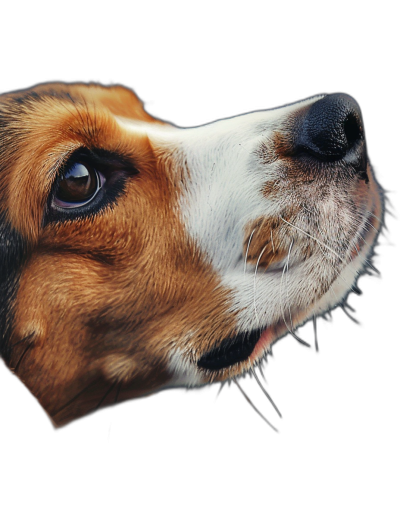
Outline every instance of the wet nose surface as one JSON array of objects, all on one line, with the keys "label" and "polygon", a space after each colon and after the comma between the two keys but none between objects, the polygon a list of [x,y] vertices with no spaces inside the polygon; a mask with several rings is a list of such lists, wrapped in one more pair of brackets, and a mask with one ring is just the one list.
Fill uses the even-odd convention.
[{"label": "wet nose surface", "polygon": [[360,107],[354,98],[346,94],[337,93],[325,96],[312,105],[303,119],[300,128],[297,144],[298,149],[324,161],[331,161],[343,159],[353,151],[365,150],[364,129]]}]

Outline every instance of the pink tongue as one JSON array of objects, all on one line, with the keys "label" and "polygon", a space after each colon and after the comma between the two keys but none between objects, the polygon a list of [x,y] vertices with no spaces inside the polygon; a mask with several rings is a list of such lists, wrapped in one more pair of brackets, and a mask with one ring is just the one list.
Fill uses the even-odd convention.
[{"label": "pink tongue", "polygon": [[259,340],[256,344],[254,350],[250,356],[250,360],[253,361],[263,354],[268,348],[272,343],[275,336],[273,327],[266,329],[262,334]]},{"label": "pink tongue", "polygon": [[267,328],[262,334],[260,338],[256,344],[252,353],[250,356],[250,361],[255,361],[257,358],[262,356],[263,354],[275,340],[279,337],[284,334],[287,329],[285,323],[277,323],[277,324]]}]

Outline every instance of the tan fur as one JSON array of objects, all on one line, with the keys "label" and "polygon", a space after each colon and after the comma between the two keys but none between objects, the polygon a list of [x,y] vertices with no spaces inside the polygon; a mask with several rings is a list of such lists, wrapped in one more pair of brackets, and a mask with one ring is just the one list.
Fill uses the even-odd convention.
[{"label": "tan fur", "polygon": [[[55,83],[0,96],[0,117],[3,121],[1,154],[0,219],[22,238],[26,255],[12,290],[6,296],[9,307],[4,335],[9,332],[10,353],[7,363],[34,394],[58,426],[101,406],[148,394],[174,383],[170,360],[177,348],[185,352],[180,361],[196,368],[201,355],[238,335],[239,311],[232,302],[232,290],[223,287],[220,274],[183,225],[180,202],[192,179],[186,160],[175,161],[174,156],[148,136],[141,123],[155,125],[167,132],[175,128],[148,115],[136,95],[125,87]],[[280,131],[262,142],[254,156],[260,169],[274,167],[259,191],[260,199],[268,199],[271,211],[246,225],[242,253],[248,265],[283,276],[282,265],[292,250],[290,268],[312,257],[326,266],[326,271],[316,276],[311,290],[303,289],[302,299],[290,321],[292,328],[310,318],[310,311],[319,311],[318,303],[359,248],[357,241],[349,251],[349,242],[358,236],[360,212],[370,212],[368,224],[375,233],[369,237],[371,246],[379,228],[383,209],[379,188],[368,165],[369,187],[354,168],[296,156],[293,139],[296,117],[306,112],[306,104],[304,110],[291,114]],[[125,187],[118,199],[92,216],[56,221],[46,219],[52,187],[65,162],[78,148],[96,149],[115,154],[124,162]],[[264,349],[290,329],[285,319],[288,305],[268,327],[250,357],[216,371],[200,368],[195,374],[204,383],[235,377],[261,359]],[[121,118],[131,118],[134,127],[123,127]],[[331,243],[334,250],[325,256]],[[307,284],[307,278],[294,281]],[[343,219],[336,219],[343,210]]]},{"label": "tan fur", "polygon": [[[19,145],[18,164],[11,164],[7,189],[8,209],[11,222],[29,242],[31,254],[22,274],[15,307],[15,323],[11,343],[19,343],[13,352],[10,364],[52,417],[55,423],[60,424],[94,409],[98,405],[149,393],[159,388],[170,378],[165,357],[175,337],[184,336],[185,330],[196,329],[196,334],[190,341],[200,348],[215,340],[213,331],[224,329],[228,335],[234,328],[234,316],[228,313],[225,294],[219,287],[214,274],[185,235],[174,209],[178,196],[178,189],[172,175],[156,160],[146,134],[129,133],[119,127],[111,113],[153,121],[144,111],[134,94],[119,86],[109,89],[76,85],[67,87],[74,101],[49,99],[47,104],[33,102],[29,115],[31,119],[17,124],[23,134],[24,146]],[[99,147],[117,152],[133,160],[139,171],[128,183],[125,195],[118,200],[118,204],[91,220],[49,224],[43,228],[41,222],[51,184],[61,159],[81,145]],[[38,89],[52,92],[67,89],[54,85]],[[30,347],[26,349],[26,336]]]}]

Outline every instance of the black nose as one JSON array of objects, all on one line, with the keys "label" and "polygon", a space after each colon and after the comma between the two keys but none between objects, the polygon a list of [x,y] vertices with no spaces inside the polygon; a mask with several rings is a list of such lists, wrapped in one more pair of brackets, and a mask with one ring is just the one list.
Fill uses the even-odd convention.
[{"label": "black nose", "polygon": [[354,98],[346,94],[338,93],[328,95],[311,105],[307,113],[302,120],[296,144],[299,151],[303,151],[323,161],[333,161],[348,158],[350,163],[352,158],[359,163],[366,158],[364,131],[360,107]]}]

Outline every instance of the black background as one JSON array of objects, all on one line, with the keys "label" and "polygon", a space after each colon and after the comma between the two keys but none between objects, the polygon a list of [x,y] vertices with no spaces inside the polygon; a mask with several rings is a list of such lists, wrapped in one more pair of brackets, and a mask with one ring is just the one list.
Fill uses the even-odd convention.
[{"label": "black background", "polygon": [[56,477],[74,469],[78,477],[115,473],[114,489],[120,488],[119,478],[126,472],[136,486],[139,472],[157,484],[161,478],[204,478],[213,489],[230,476],[240,498],[254,489],[254,481],[276,486],[278,477],[288,486],[294,481],[325,485],[327,478],[334,478],[351,501],[351,485],[379,484],[391,475],[397,416],[396,340],[398,332],[398,141],[398,91],[393,78],[394,59],[386,19],[370,18],[367,22],[338,11],[297,19],[297,14],[283,12],[276,18],[266,11],[219,21],[192,8],[180,22],[156,11],[144,20],[138,15],[122,24],[121,14],[115,18],[107,13],[101,22],[71,17],[68,24],[45,24],[26,33],[15,27],[4,40],[1,85],[2,93],[49,81],[76,81],[125,84],[135,90],[151,114],[185,128],[244,113],[281,106],[319,94],[343,92],[358,100],[363,115],[369,155],[377,180],[386,192],[386,229],[380,234],[373,262],[378,273],[365,274],[357,283],[362,295],[349,294],[347,313],[341,308],[317,320],[318,351],[315,347],[313,323],[309,323],[297,331],[300,338],[311,346],[305,347],[288,335],[273,346],[273,353],[264,364],[262,382],[283,416],[279,419],[252,377],[243,379],[242,385],[258,410],[277,428],[277,434],[255,412],[234,385],[217,386],[195,391],[176,390],[100,413],[55,433],[28,393],[2,368],[0,372],[0,448],[4,461],[53,471]]}]

